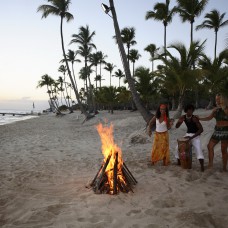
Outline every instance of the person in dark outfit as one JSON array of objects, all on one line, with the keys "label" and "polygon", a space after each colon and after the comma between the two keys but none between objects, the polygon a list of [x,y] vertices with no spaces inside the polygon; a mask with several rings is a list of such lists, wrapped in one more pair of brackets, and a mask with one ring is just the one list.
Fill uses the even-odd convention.
[{"label": "person in dark outfit", "polygon": [[[198,160],[199,160],[201,166],[201,170],[203,173],[204,169],[204,156],[202,150],[200,138],[200,134],[203,132],[203,128],[199,120],[193,113],[195,109],[193,105],[189,104],[184,108],[186,115],[182,115],[179,119],[176,124],[176,128],[179,128],[183,122],[186,124],[187,128],[187,132],[184,137],[189,139],[191,142],[193,149],[196,154]],[[178,148],[176,148],[175,156],[177,159],[178,165],[180,165],[180,161],[178,153]]]}]

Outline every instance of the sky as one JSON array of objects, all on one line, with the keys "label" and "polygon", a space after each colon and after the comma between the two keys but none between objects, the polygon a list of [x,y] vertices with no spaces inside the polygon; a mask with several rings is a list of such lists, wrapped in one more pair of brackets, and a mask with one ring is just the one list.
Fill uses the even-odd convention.
[{"label": "sky", "polygon": [[[31,109],[34,101],[36,109],[43,109],[48,108],[48,95],[45,88],[37,88],[38,81],[41,80],[41,75],[47,74],[57,80],[59,76],[62,76],[58,69],[61,64],[62,54],[60,32],[60,18],[56,16],[51,15],[41,20],[42,13],[36,11],[40,5],[49,4],[46,0],[8,0],[6,1],[0,1],[1,14],[0,15],[0,29],[1,33],[0,40],[0,109]],[[123,69],[118,49],[113,38],[114,34],[113,19],[104,13],[101,7],[101,2],[109,6],[109,0],[71,0],[69,11],[74,17],[74,20],[69,22],[64,21],[63,27],[65,48],[66,52],[69,49],[76,51],[78,47],[76,44],[69,45],[73,34],[78,34],[79,27],[88,25],[91,32],[96,31],[92,42],[97,46],[97,51],[101,51],[107,56],[106,61],[115,65],[114,73],[117,69]],[[155,3],[160,2],[165,2],[165,0],[114,0],[114,2],[120,29],[127,27],[134,27],[136,32],[135,40],[137,44],[131,47],[138,50],[141,56],[134,67],[143,66],[151,68],[150,55],[143,50],[147,45],[152,43],[159,47],[163,47],[164,37],[164,28],[162,22],[151,20],[145,20],[146,12],[153,9]],[[181,42],[188,46],[190,42],[190,22],[182,23],[179,16],[175,15],[171,23],[167,28],[167,45],[176,42]],[[218,10],[222,13],[226,13],[225,20],[228,19],[228,7],[227,0],[209,0],[208,5],[200,17],[195,20],[194,26],[201,24],[204,19],[204,15],[214,9]],[[204,30],[194,31],[194,40],[203,40],[207,39],[205,51],[207,55],[213,58],[214,48],[214,30],[202,29]],[[217,53],[221,52],[225,47],[225,39],[228,35],[228,26],[220,29],[218,35],[218,42]],[[75,63],[76,78],[79,88],[83,86],[83,81],[78,79],[77,73],[83,66],[83,60],[78,56],[82,61],[82,63]],[[109,71],[102,70],[103,79],[102,86],[109,86]],[[118,86],[118,78],[112,77],[112,85]],[[171,0],[171,7],[175,6],[176,0]],[[95,72],[91,77],[93,83],[94,81]]]}]

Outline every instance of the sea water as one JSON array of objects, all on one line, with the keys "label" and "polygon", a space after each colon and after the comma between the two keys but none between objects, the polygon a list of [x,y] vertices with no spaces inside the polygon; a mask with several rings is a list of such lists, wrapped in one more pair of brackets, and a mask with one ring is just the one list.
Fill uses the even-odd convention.
[{"label": "sea water", "polygon": [[[4,115],[0,114],[0,125],[10,124],[18,121],[21,121],[29,119],[38,117],[38,113],[32,112],[33,111],[27,112],[29,111],[15,110],[1,110],[0,108],[0,113],[7,113],[3,116]],[[27,116],[19,115],[17,115],[17,113],[20,114],[28,114]],[[15,113],[15,116],[14,116],[11,114],[6,114],[8,113]],[[35,114],[33,115],[30,114]]]}]

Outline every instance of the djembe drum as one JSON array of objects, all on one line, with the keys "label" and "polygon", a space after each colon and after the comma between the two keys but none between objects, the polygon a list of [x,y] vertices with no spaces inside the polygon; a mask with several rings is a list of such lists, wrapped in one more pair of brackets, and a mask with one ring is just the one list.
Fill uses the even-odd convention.
[{"label": "djembe drum", "polygon": [[178,152],[181,165],[182,168],[185,169],[191,169],[192,167],[192,146],[190,141],[186,138],[182,137],[182,138],[177,139],[178,145]]}]

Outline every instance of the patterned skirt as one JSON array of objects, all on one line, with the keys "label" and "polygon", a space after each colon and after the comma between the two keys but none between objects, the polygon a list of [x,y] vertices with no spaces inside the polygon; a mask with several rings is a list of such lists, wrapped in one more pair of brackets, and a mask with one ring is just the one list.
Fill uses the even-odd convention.
[{"label": "patterned skirt", "polygon": [[169,142],[169,138],[168,131],[160,133],[161,132],[155,132],[154,135],[154,139],[152,148],[151,157],[152,164],[154,164],[157,162],[162,160],[164,165],[168,165],[170,162]]},{"label": "patterned skirt", "polygon": [[227,141],[228,139],[228,126],[219,126],[221,127],[215,126],[215,130],[211,138],[215,140],[223,140]]}]

